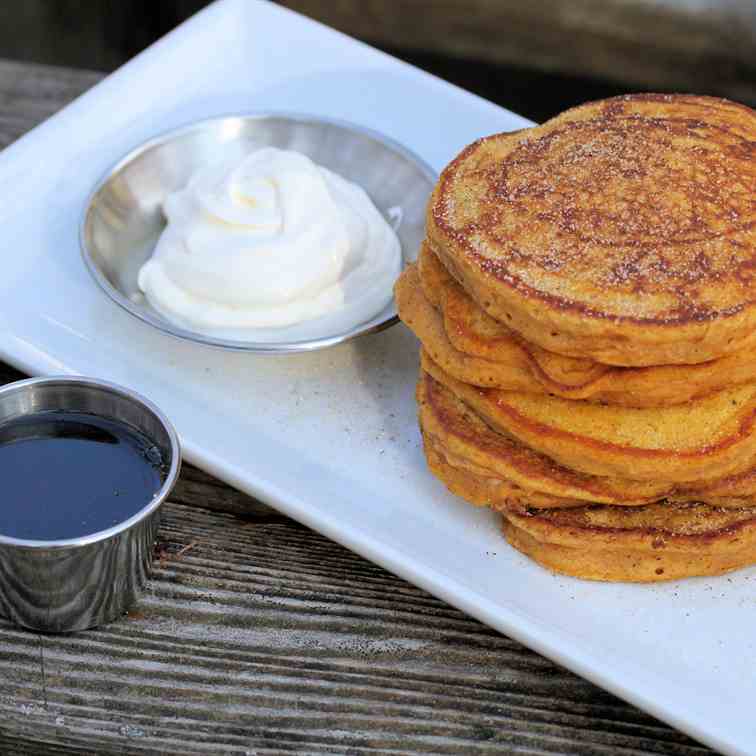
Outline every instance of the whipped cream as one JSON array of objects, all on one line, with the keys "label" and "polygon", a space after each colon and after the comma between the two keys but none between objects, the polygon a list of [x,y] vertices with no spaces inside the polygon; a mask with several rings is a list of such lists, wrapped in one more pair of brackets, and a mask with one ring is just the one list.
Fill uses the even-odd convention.
[{"label": "whipped cream", "polygon": [[394,281],[401,270],[401,249],[396,235],[362,188],[319,165],[300,153],[264,147],[233,163],[210,164],[196,172],[184,188],[168,196],[162,207],[168,223],[150,259],[142,266],[137,283],[151,305],[167,318],[181,326],[210,335],[236,339],[314,338],[340,332],[372,318],[390,301]]}]

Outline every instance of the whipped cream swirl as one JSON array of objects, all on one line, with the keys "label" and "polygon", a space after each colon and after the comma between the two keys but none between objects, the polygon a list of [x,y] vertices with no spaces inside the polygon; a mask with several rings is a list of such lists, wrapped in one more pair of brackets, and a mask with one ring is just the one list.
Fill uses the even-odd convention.
[{"label": "whipped cream swirl", "polygon": [[152,255],[139,272],[139,286],[154,309],[179,325],[206,334],[237,339],[275,338],[284,335],[281,330],[308,323],[296,336],[313,337],[339,332],[371,319],[388,303],[401,266],[401,249],[396,235],[362,188],[317,164],[298,152],[263,147],[232,166],[228,162],[209,165],[195,173],[185,187],[165,198],[163,210],[168,222]]}]

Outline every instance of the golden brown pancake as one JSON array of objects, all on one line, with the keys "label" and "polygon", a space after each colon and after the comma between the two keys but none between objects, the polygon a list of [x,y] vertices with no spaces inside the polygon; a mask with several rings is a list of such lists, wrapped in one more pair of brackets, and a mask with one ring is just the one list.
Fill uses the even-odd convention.
[{"label": "golden brown pancake", "polygon": [[443,450],[439,449],[429,437],[423,434],[423,447],[429,469],[447,488],[452,493],[477,506],[485,506],[498,511],[510,510],[525,511],[528,506],[551,507],[555,498],[535,492],[530,493],[525,496],[523,491],[515,484],[502,478],[481,474],[476,474],[450,464]]},{"label": "golden brown pancake", "polygon": [[744,472],[752,467],[756,454],[756,435],[752,432],[756,415],[756,383],[722,391],[702,399],[670,407],[649,409],[606,406],[528,393],[478,388],[462,383],[446,373],[423,351],[421,355],[422,368],[449,389],[495,430],[511,437],[571,469],[592,475],[672,483],[684,483],[711,480]]},{"label": "golden brown pancake", "polygon": [[[621,368],[555,354],[529,343],[482,311],[448,273],[429,247],[423,244],[416,265],[407,266],[396,285],[395,294],[399,315],[421,341],[424,347],[444,370],[459,380],[478,386],[539,393],[549,393],[575,400],[583,399],[633,407],[667,406],[681,403],[728,387],[756,381],[756,349],[742,350],[717,360],[696,365],[659,366],[644,368]],[[435,308],[430,302],[431,298],[437,303]]]},{"label": "golden brown pancake", "polygon": [[620,366],[698,364],[756,345],[756,113],[748,107],[715,98],[680,95],[632,95],[578,106],[534,129],[484,138],[467,147],[444,171],[429,203],[427,226],[429,242],[446,267],[488,314],[548,351]]},{"label": "golden brown pancake", "polygon": [[[427,300],[420,285],[417,266],[408,265],[395,284],[394,293],[399,317],[421,341],[423,346],[444,369],[459,380],[476,385],[527,391],[535,384],[527,362],[522,357],[520,350],[513,350],[508,361],[495,362],[456,350],[447,336],[441,315]],[[536,390],[540,390],[540,385],[536,383]]]},{"label": "golden brown pancake", "polygon": [[756,505],[756,465],[741,473],[728,476],[711,481],[683,485],[676,494],[677,499],[699,499],[714,506],[730,508],[745,507]]},{"label": "golden brown pancake", "polygon": [[448,272],[425,240],[419,252],[417,266],[422,292],[427,300],[442,314],[444,331],[453,349],[468,355],[486,360],[482,365],[506,365],[519,371],[521,384],[532,386],[534,379],[540,382],[547,391],[579,391],[597,380],[611,368],[586,359],[578,359],[552,353],[526,341],[504,324],[495,320],[477,305]]},{"label": "golden brown pancake", "polygon": [[[712,481],[676,485],[628,479],[593,476],[575,472],[530,449],[514,439],[495,432],[463,402],[427,373],[421,372],[416,391],[421,429],[427,445],[431,446],[450,468],[454,468],[461,473],[454,487],[449,484],[450,472],[439,476],[456,494],[476,503],[487,503],[491,506],[520,509],[533,506],[541,508],[581,506],[600,503],[618,506],[639,506],[665,499],[676,501],[688,501],[695,499],[713,506],[736,508],[756,505],[756,467],[752,467],[744,473]],[[465,490],[476,491],[481,489],[479,478],[484,478],[485,489],[491,491],[497,480],[504,483],[497,488],[496,504],[481,501],[477,493],[466,494]]]},{"label": "golden brown pancake", "polygon": [[[421,372],[416,391],[421,429],[431,444],[451,465],[474,475],[505,480],[514,487],[509,492],[513,505],[536,506],[575,506],[587,503],[602,503],[627,506],[651,503],[676,492],[673,484],[586,475],[564,467],[551,459],[530,449],[514,439],[495,432],[462,401],[429,374]],[[540,496],[538,503],[529,496]]]},{"label": "golden brown pancake", "polygon": [[504,534],[511,544],[542,565],[554,571],[586,579],[613,581],[653,582],[694,576],[717,575],[756,563],[756,508],[720,509],[700,503],[672,503],[665,502],[634,508],[623,508],[600,505],[566,509],[532,510],[525,514],[505,512]]}]

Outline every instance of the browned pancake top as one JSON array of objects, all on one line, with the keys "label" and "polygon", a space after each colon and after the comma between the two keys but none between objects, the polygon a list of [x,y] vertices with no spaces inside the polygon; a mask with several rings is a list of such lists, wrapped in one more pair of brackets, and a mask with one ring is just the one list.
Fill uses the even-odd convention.
[{"label": "browned pancake top", "polygon": [[578,107],[533,130],[484,138],[470,146],[444,171],[430,211],[440,233],[463,249],[467,262],[476,266],[484,276],[556,308],[579,311],[589,316],[675,325],[735,315],[756,300],[756,113],[747,107],[712,98],[677,96],[629,96]]}]

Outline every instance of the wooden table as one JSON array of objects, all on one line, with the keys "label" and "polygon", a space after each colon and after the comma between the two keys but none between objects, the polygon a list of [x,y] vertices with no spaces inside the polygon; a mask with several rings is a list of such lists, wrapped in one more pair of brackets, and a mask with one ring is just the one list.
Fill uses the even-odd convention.
[{"label": "wooden table", "polygon": [[[139,754],[261,753],[374,753],[675,754],[679,756],[708,753],[702,746],[465,615],[258,502],[187,465],[164,513],[153,576],[142,599],[124,620],[93,631],[65,636],[45,636],[21,630],[0,619],[0,754],[129,753]],[[6,145],[102,78],[97,73],[0,62],[0,146]],[[0,365],[0,384],[23,377],[12,368]]]},{"label": "wooden table", "polygon": [[[756,103],[756,3],[751,0],[539,0],[530,3],[522,0],[341,0],[332,3],[321,0],[277,0],[277,2],[358,38],[393,49],[401,54],[416,52],[434,53],[464,61],[459,68],[475,69],[478,61],[618,82],[628,88],[637,86],[647,91],[677,91],[726,96],[747,103]],[[183,0],[171,0],[174,8]]]}]

